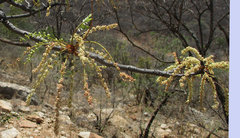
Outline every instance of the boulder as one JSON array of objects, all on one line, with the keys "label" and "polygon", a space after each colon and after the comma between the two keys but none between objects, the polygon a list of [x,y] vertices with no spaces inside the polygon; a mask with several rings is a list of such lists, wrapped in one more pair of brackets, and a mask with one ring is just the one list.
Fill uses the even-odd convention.
[{"label": "boulder", "polygon": [[5,130],[5,131],[0,132],[0,138],[16,138],[18,136],[19,132],[16,128],[13,127],[13,128]]},{"label": "boulder", "polygon": [[[15,84],[11,83],[4,82],[0,82],[0,96],[1,94],[4,98],[9,99],[11,99],[15,94],[16,98],[18,98],[23,99],[21,100],[26,101],[28,94],[32,93],[31,92],[30,88],[28,87]],[[38,105],[39,103],[39,101],[36,95],[34,94],[32,97],[30,104],[34,105]]]}]

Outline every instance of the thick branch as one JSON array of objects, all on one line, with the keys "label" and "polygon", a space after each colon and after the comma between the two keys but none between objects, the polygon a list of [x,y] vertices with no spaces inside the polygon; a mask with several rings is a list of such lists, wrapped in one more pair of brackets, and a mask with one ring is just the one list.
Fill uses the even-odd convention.
[{"label": "thick branch", "polygon": [[[23,30],[19,28],[18,28],[11,23],[7,20],[4,20],[2,23],[3,25],[11,31],[22,36],[29,35],[30,33],[30,32]],[[32,37],[31,39],[37,42],[43,41],[43,39],[38,37]]]},{"label": "thick branch", "polygon": [[[168,77],[172,75],[173,71],[163,71],[155,69],[145,69],[134,67],[136,66],[126,65],[118,64],[118,67],[122,70],[123,70],[140,73],[154,75],[159,76]],[[5,22],[2,22],[4,26],[13,32],[18,34],[22,36],[29,35],[30,33],[30,32],[23,30],[20,29],[15,26],[7,20],[3,21]],[[100,56],[97,54],[89,52],[89,57],[90,57],[94,59],[101,64],[102,64],[109,67],[115,67],[113,63],[106,60],[101,56]],[[30,39],[36,42],[40,42],[45,40],[44,39],[39,37],[31,37]],[[52,49],[55,50],[60,51],[61,47],[59,46],[57,46]],[[191,75],[195,75],[203,73],[204,72],[200,71],[195,73],[189,74]],[[179,77],[184,76],[184,74],[176,74],[175,77]],[[29,47],[29,45],[19,45],[19,43],[16,45]],[[13,44],[15,43],[10,43]]]}]

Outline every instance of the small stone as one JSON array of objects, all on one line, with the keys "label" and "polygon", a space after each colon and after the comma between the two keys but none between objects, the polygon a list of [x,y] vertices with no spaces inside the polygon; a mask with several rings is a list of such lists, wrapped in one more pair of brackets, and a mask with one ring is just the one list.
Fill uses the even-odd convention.
[{"label": "small stone", "polygon": [[131,116],[132,120],[136,121],[137,118],[135,116]]},{"label": "small stone", "polygon": [[43,128],[41,127],[37,127],[38,130],[41,130]]},{"label": "small stone", "polygon": [[79,138],[104,138],[94,133],[90,132],[80,132],[78,135]]},{"label": "small stone", "polygon": [[161,124],[161,128],[163,129],[167,129],[169,127],[165,124]]},{"label": "small stone", "polygon": [[11,112],[12,115],[17,117],[21,115],[20,114],[16,112],[12,111]]},{"label": "small stone", "polygon": [[12,104],[9,102],[2,100],[0,100],[0,109],[4,112],[11,112],[12,110]]},{"label": "small stone", "polygon": [[144,116],[149,116],[149,113],[145,112],[144,111]]},{"label": "small stone", "polygon": [[78,134],[79,138],[89,138],[90,134],[90,132],[81,132]]},{"label": "small stone", "polygon": [[171,129],[167,129],[164,131],[168,132],[172,132],[172,130]]},{"label": "small stone", "polygon": [[45,113],[47,112],[46,109],[42,109],[42,112]]},{"label": "small stone", "polygon": [[34,132],[37,133],[40,131],[37,129],[35,129]]},{"label": "small stone", "polygon": [[69,108],[67,107],[63,107],[60,109],[64,112],[65,110],[65,112],[69,111]]},{"label": "small stone", "polygon": [[61,131],[61,135],[64,136],[66,136],[66,132],[65,131]]}]

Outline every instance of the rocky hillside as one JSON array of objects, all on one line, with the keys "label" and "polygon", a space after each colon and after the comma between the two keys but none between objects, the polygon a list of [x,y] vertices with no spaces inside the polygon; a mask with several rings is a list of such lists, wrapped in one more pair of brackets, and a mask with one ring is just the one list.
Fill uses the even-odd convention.
[{"label": "rocky hillside", "polygon": [[[59,118],[60,122],[58,138],[138,138],[141,133],[147,126],[152,114],[154,108],[141,106],[137,106],[131,103],[136,97],[133,95],[129,95],[128,98],[123,99],[122,97],[119,97],[115,100],[124,102],[121,102],[114,107],[99,107],[99,101],[96,101],[92,107],[86,106],[83,103],[82,106],[75,105],[72,109],[62,105]],[[27,95],[30,91],[28,84],[29,78],[24,73],[11,71],[6,72],[0,69],[0,93],[1,97],[0,104],[0,134],[2,138],[52,138],[56,137],[54,133],[55,117],[55,104],[54,106],[55,95],[48,97],[49,100],[41,103],[36,95],[33,98],[30,106],[27,106],[25,101]],[[206,137],[211,133],[204,129],[194,124],[176,119],[165,115],[160,112],[157,116],[152,125],[150,130],[149,137],[159,138],[163,137],[167,138],[190,137],[196,138],[201,137]],[[192,108],[188,108],[189,112],[194,113],[195,117],[204,119],[210,126],[213,122],[210,117],[206,119],[204,114]],[[226,131],[218,131],[219,135],[227,135]],[[213,134],[211,137],[215,137]]]}]

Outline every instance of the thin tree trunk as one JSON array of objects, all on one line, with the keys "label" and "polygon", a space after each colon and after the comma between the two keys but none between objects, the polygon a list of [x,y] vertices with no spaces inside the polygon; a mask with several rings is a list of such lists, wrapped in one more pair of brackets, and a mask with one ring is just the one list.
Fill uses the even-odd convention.
[{"label": "thin tree trunk", "polygon": [[[152,124],[157,114],[163,105],[165,105],[165,104],[167,100],[170,96],[170,94],[167,94],[164,99],[159,105],[157,109],[156,109],[151,117],[151,118],[145,130],[143,138],[148,138],[149,132]],[[173,93],[172,91],[171,93]]]}]

